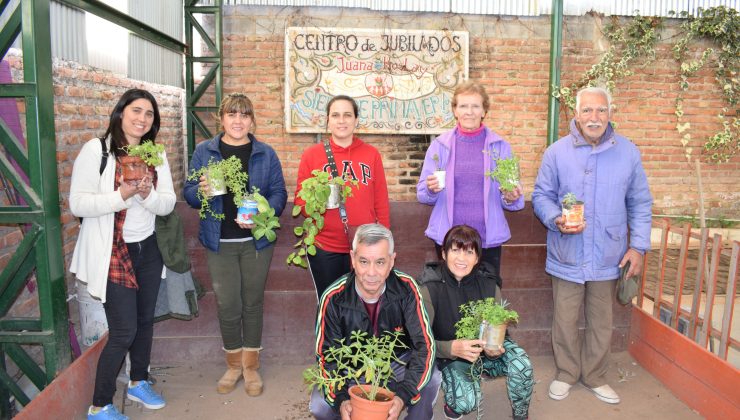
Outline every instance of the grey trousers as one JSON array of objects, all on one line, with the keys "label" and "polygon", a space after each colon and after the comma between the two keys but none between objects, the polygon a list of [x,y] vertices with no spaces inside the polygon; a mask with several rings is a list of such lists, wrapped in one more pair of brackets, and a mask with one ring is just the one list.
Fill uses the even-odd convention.
[{"label": "grey trousers", "polygon": [[274,245],[257,251],[252,240],[245,242],[221,242],[218,254],[207,250],[207,260],[217,304],[219,324],[225,350],[235,350],[241,348],[260,348],[263,324],[263,308],[265,284],[274,249]]},{"label": "grey trousers", "polygon": [[[420,399],[415,405],[408,407],[406,420],[428,420],[433,418],[433,410],[438,394],[441,382],[441,374],[438,369],[434,368],[434,372],[428,383],[420,392]],[[309,409],[312,415],[318,420],[337,420],[341,419],[338,409],[336,411],[327,403],[322,394],[316,387],[312,392],[309,404]],[[395,374],[395,379],[399,382],[403,380],[405,373],[405,366],[395,362],[391,364]],[[409,357],[409,353],[405,353],[400,359],[407,361]]]},{"label": "grey trousers", "polygon": [[[552,343],[557,370],[556,379],[573,385],[580,379],[586,387],[594,388],[607,384],[604,376],[608,368],[612,331],[612,310],[616,280],[602,281],[589,281],[584,284],[575,283],[552,276],[552,282],[554,305],[554,314],[552,328]],[[578,321],[581,310],[585,305],[585,330],[583,340],[579,337]]]}]

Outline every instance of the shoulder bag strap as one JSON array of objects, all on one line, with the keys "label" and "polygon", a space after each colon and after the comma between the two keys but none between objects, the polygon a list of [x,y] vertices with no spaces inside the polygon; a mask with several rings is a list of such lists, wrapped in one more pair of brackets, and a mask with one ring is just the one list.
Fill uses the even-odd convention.
[{"label": "shoulder bag strap", "polygon": [[[331,172],[333,178],[338,178],[339,176],[336,163],[330,146],[330,142],[328,140],[324,142],[324,149],[330,166]],[[346,210],[344,202],[340,198],[339,203],[339,209],[341,220],[344,226],[345,233],[349,235],[348,219]]]}]

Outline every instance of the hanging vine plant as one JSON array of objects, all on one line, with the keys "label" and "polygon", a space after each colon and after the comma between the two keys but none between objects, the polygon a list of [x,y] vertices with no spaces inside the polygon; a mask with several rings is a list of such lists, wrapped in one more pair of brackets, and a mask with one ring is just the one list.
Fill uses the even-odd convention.
[{"label": "hanging vine plant", "polygon": [[[689,144],[691,137],[691,123],[684,120],[684,93],[690,89],[690,79],[707,64],[716,62],[715,80],[721,88],[724,105],[717,115],[722,125],[722,129],[707,139],[703,147],[709,160],[715,162],[725,162],[740,152],[740,120],[738,116],[740,97],[740,82],[737,77],[740,70],[740,17],[737,10],[721,6],[698,10],[697,16],[689,16],[687,12],[681,12],[678,17],[687,19],[680,27],[682,31],[672,48],[674,57],[679,63],[679,91],[675,105],[676,125],[687,159],[691,157],[693,151]],[[603,34],[610,42],[610,46],[598,62],[576,82],[568,86],[553,86],[553,96],[569,109],[574,109],[576,92],[585,87],[603,85],[611,92],[619,80],[635,73],[631,68],[635,59],[643,57],[645,66],[655,59],[655,46],[660,39],[660,33],[663,28],[663,17],[644,17],[638,15],[624,24],[615,15],[604,29]],[[698,58],[689,58],[689,47],[701,40],[714,44],[693,56]]]},{"label": "hanging vine plant", "polygon": [[618,16],[612,16],[609,24],[604,27],[603,34],[610,42],[609,48],[603,55],[598,63],[594,65],[577,81],[568,86],[555,86],[553,90],[553,96],[560,99],[561,104],[565,105],[571,110],[575,109],[576,93],[583,88],[598,85],[605,86],[608,91],[612,92],[616,85],[617,81],[635,73],[630,67],[633,61],[638,58],[646,59],[643,65],[648,64],[655,59],[655,46],[659,39],[659,33],[662,28],[663,21],[662,17],[645,17],[637,15],[623,26]]},{"label": "hanging vine plant", "polygon": [[[724,105],[718,116],[723,128],[706,141],[704,148],[710,160],[716,162],[726,162],[740,151],[740,122],[738,115],[740,100],[740,82],[737,77],[740,70],[740,35],[740,17],[735,9],[719,6],[706,9],[699,9],[696,18],[683,11],[679,16],[688,19],[680,26],[684,31],[683,35],[673,47],[674,57],[680,64],[679,94],[676,100],[677,131],[682,135],[681,143],[685,147],[687,159],[692,151],[688,144],[691,139],[690,123],[683,121],[684,109],[683,111],[684,93],[690,89],[690,79],[709,62],[716,61],[715,80],[721,88]],[[692,60],[687,57],[690,43],[696,40],[709,41],[714,47],[707,47],[701,53],[698,59]]]}]

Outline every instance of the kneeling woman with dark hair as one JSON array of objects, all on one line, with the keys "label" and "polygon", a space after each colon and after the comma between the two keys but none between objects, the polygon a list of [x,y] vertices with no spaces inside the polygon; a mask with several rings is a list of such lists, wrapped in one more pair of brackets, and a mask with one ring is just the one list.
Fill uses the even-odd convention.
[{"label": "kneeling woman with dark hair", "polygon": [[449,230],[445,236],[442,247],[442,261],[438,263],[428,263],[423,273],[421,291],[435,339],[437,352],[437,367],[442,373],[442,388],[445,394],[445,416],[449,419],[457,419],[476,409],[481,399],[480,381],[470,376],[471,363],[482,357],[483,373],[489,376],[506,376],[508,394],[512,407],[514,419],[526,419],[532,393],[533,373],[530,361],[526,353],[507,334],[502,351],[488,351],[483,348],[484,340],[455,339],[455,325],[461,318],[459,307],[466,303],[487,298],[502,298],[497,284],[498,276],[489,264],[481,261],[481,240],[477,231],[466,225],[459,225]]}]

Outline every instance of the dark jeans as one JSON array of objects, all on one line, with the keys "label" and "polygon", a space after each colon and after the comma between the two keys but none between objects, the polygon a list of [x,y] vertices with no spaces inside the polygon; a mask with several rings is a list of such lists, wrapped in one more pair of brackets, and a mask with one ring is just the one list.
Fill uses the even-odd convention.
[{"label": "dark jeans", "polygon": [[[499,247],[485,248],[482,249],[481,261],[487,262],[493,266],[496,275],[501,279],[500,274],[500,266],[502,247],[498,246]],[[442,247],[435,243],[435,247],[437,254],[438,259],[441,261],[442,259]],[[499,287],[502,287],[502,281],[499,281]]]},{"label": "dark jeans", "polygon": [[337,253],[325,251],[318,248],[315,256],[308,256],[309,267],[316,289],[318,301],[326,289],[337,279],[350,271],[351,267],[350,255],[347,253]]},{"label": "dark jeans", "polygon": [[150,361],[153,333],[153,320],[156,302],[161,280],[163,261],[157,243],[155,234],[140,242],[126,244],[132,261],[139,289],[127,288],[109,281],[106,290],[106,301],[104,305],[109,331],[108,339],[98,361],[93,399],[93,405],[99,407],[111,404],[116,388],[116,378],[127,353],[130,353],[131,366],[130,377],[131,381],[147,380]]}]

